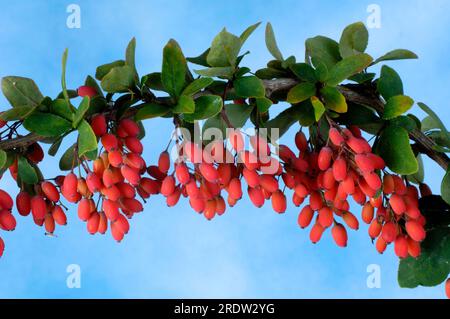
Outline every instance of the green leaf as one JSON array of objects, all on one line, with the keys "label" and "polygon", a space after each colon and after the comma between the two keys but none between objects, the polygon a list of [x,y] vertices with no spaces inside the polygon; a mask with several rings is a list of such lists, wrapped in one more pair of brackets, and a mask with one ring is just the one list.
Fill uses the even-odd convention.
[{"label": "green leaf", "polygon": [[362,105],[352,103],[348,103],[348,109],[346,113],[340,115],[339,119],[340,123],[347,125],[356,125],[365,131],[369,133],[377,136],[384,123],[378,116],[376,116],[373,110],[369,108]]},{"label": "green leaf", "polygon": [[193,113],[184,115],[184,119],[187,121],[192,122],[196,120],[200,120],[209,118],[214,116],[220,112],[222,108],[223,103],[221,97],[216,95],[205,95],[200,97],[195,100],[195,110]]},{"label": "green leaf", "polygon": [[323,104],[317,97],[313,96],[312,98],[311,96],[311,102],[313,106],[314,110],[315,120],[318,122],[326,110]]},{"label": "green leaf", "polygon": [[404,113],[411,108],[414,103],[414,102],[410,97],[403,95],[398,95],[390,98],[388,100],[384,108],[383,117],[383,119],[387,120],[392,119]]},{"label": "green leaf", "polygon": [[38,177],[36,171],[30,164],[26,158],[21,156],[18,160],[18,175],[21,181],[27,184],[34,184],[38,183]]},{"label": "green leaf", "polygon": [[213,40],[211,45],[210,50],[207,56],[207,62],[210,66],[215,67],[225,67],[230,66],[234,68],[236,65],[236,60],[240,50],[241,46],[241,39],[238,37],[230,33],[224,28]]},{"label": "green leaf", "polygon": [[185,58],[178,44],[175,40],[171,39],[166,45],[163,50],[163,59],[161,79],[162,83],[169,94],[173,97],[178,97],[181,93],[185,85],[185,80],[187,67]]},{"label": "green leaf", "polygon": [[203,66],[207,67],[211,66],[207,63],[207,56],[210,50],[209,47],[208,49],[203,52],[203,53],[196,57],[187,57],[186,59],[188,62]]},{"label": "green leaf", "polygon": [[307,59],[319,61],[325,64],[328,69],[331,69],[341,58],[339,51],[339,44],[335,41],[329,38],[321,36],[315,36],[317,37],[307,39],[305,43],[306,53],[307,62],[311,62]]},{"label": "green leaf", "polygon": [[404,49],[397,49],[387,53],[374,61],[373,64],[375,64],[382,61],[391,60],[411,59],[417,59],[418,57],[416,54],[411,51]]},{"label": "green leaf", "polygon": [[234,84],[235,91],[237,95],[244,98],[253,97],[265,97],[265,89],[262,80],[255,76],[245,76],[247,77],[242,77],[234,81],[233,86]]},{"label": "green leaf", "polygon": [[266,46],[269,51],[274,58],[280,61],[284,61],[282,54],[279,49],[277,44],[272,26],[269,21],[266,26],[265,33],[265,38]]},{"label": "green leaf", "polygon": [[159,72],[155,72],[146,75],[142,78],[141,82],[145,84],[148,88],[155,90],[161,91],[165,91],[165,89],[162,83],[161,77],[161,73]]},{"label": "green leaf", "polygon": [[4,120],[5,121],[10,121],[21,120],[25,118],[33,112],[37,107],[22,106],[18,106],[10,109],[0,114],[0,119]]},{"label": "green leaf", "polygon": [[21,107],[25,106],[34,107],[40,104],[44,98],[42,94],[37,86],[33,80],[28,78],[15,76],[8,76],[2,78],[2,91],[4,95],[9,102],[13,107]]},{"label": "green leaf", "polygon": [[424,182],[424,170],[423,161],[420,153],[416,157],[418,164],[418,171],[415,173],[407,176],[408,180],[409,181],[413,183],[419,184]]},{"label": "green leaf", "polygon": [[[430,116],[426,116],[421,122],[421,129],[424,133],[425,132],[436,129],[440,129],[440,127],[438,123]],[[0,117],[2,117],[1,114]]]},{"label": "green leaf", "polygon": [[0,150],[0,168],[4,168],[5,165],[7,161],[7,154],[4,150]]},{"label": "green leaf", "polygon": [[263,98],[255,98],[257,107],[259,113],[266,113],[269,109],[272,104],[273,104],[272,100],[269,99],[265,97],[261,97]]},{"label": "green leaf", "polygon": [[279,129],[279,137],[281,137],[288,131],[291,126],[299,121],[306,124],[311,124],[315,122],[315,117],[314,110],[312,106],[311,101],[309,99],[299,104],[286,109],[270,120],[265,123],[265,126],[270,134],[270,129]]},{"label": "green leaf", "polygon": [[68,148],[64,153],[60,159],[59,164],[59,166],[60,170],[65,171],[70,170],[72,169],[72,165],[74,165],[74,167],[78,166],[78,161],[74,158],[75,152],[75,148],[76,144],[74,144]]},{"label": "green leaf", "polygon": [[418,170],[418,163],[412,150],[410,145],[408,133],[404,128],[392,125],[390,125],[384,129],[380,137],[379,143],[377,147],[378,152],[383,159],[385,160],[386,164],[393,172],[404,175],[415,174]]},{"label": "green leaf", "polygon": [[313,68],[309,65],[305,63],[297,63],[290,66],[290,70],[301,80],[309,82],[316,82],[317,80],[316,74],[314,68]]},{"label": "green leaf", "polygon": [[83,119],[80,123],[78,127],[78,152],[79,158],[89,152],[97,150],[97,144],[98,144],[96,136],[91,127],[87,121]]},{"label": "green leaf", "polygon": [[284,77],[288,76],[287,72],[283,71],[273,68],[264,68],[257,70],[255,73],[256,76],[261,79],[271,79]]},{"label": "green leaf", "polygon": [[79,106],[74,115],[72,125],[73,128],[77,128],[81,121],[84,117],[89,108],[90,104],[90,98],[87,96],[85,96]]},{"label": "green leaf", "polygon": [[360,84],[367,82],[372,81],[376,75],[376,73],[359,73],[347,78],[350,80],[356,82]]},{"label": "green leaf", "polygon": [[234,128],[242,128],[250,117],[250,115],[254,108],[252,105],[230,104],[226,104],[224,107],[227,116]]},{"label": "green leaf", "polygon": [[377,88],[380,93],[386,101],[390,98],[397,95],[403,95],[403,84],[401,79],[397,72],[393,69],[385,65],[382,65],[380,77],[377,83]]},{"label": "green leaf", "polygon": [[445,202],[448,202],[446,203],[450,204],[450,169],[448,169],[442,181],[441,186],[441,195]]},{"label": "green leaf", "polygon": [[262,22],[259,22],[250,26],[245,30],[244,30],[240,36],[241,42],[241,46],[256,29],[261,23]]},{"label": "green leaf", "polygon": [[365,53],[361,53],[347,57],[337,63],[334,67],[330,69],[328,77],[326,83],[331,86],[335,86],[355,74],[360,72],[370,65],[372,61],[372,57]]},{"label": "green leaf", "polygon": [[59,149],[63,140],[63,137],[58,137],[55,142],[54,141],[50,147],[49,146],[48,154],[52,156],[55,156]]},{"label": "green leaf", "polygon": [[325,105],[327,108],[338,113],[346,113],[348,108],[345,98],[339,91],[337,88],[328,86],[324,86],[320,91],[321,96],[322,95]]},{"label": "green leaf", "polygon": [[325,82],[328,77],[328,70],[327,66],[323,63],[319,61],[320,62],[315,63],[315,68],[316,66],[315,73],[316,80],[323,83],[324,82]]},{"label": "green leaf", "polygon": [[135,64],[135,55],[136,43],[136,39],[133,37],[130,41],[126,49],[126,53],[125,56],[126,56],[125,60],[125,64],[131,67],[134,71],[135,76],[137,82],[138,76],[138,75]]},{"label": "green leaf", "polygon": [[148,103],[144,104],[141,104],[140,107],[135,116],[135,120],[141,120],[153,118],[162,116],[170,112],[170,110],[167,106],[153,103]]},{"label": "green leaf", "polygon": [[421,244],[421,255],[417,258],[409,257],[400,261],[398,272],[398,281],[401,288],[414,288],[420,285],[423,286],[435,286],[443,282],[448,276],[450,269],[450,228],[446,227],[440,227],[428,231],[426,239]]},{"label": "green leaf", "polygon": [[129,65],[123,65],[125,66],[120,66],[112,68],[101,80],[101,86],[103,90],[109,93],[127,92],[127,91],[135,86],[135,79],[134,70]]},{"label": "green leaf", "polygon": [[114,68],[116,67],[120,67],[125,65],[125,61],[123,60],[116,60],[116,61],[106,64],[101,65],[96,69],[95,78],[100,81]]},{"label": "green leaf", "polygon": [[200,91],[208,86],[214,82],[213,78],[204,77],[203,78],[199,78],[190,83],[183,91],[182,94],[185,95],[192,95]]},{"label": "green leaf", "polygon": [[401,115],[399,116],[394,118],[389,121],[390,124],[402,127],[405,129],[409,132],[413,131],[413,130],[418,128],[416,123],[414,119],[409,116],[405,115]]},{"label": "green leaf", "polygon": [[175,113],[181,113],[186,114],[193,113],[195,110],[195,103],[192,97],[190,96],[185,95],[181,95],[179,98],[177,105],[171,110]]},{"label": "green leaf", "polygon": [[194,70],[194,72],[198,74],[203,76],[214,77],[230,78],[233,74],[234,72],[234,68],[232,67],[210,67],[212,68],[208,68],[199,70]]},{"label": "green leaf", "polygon": [[308,82],[304,82],[299,84],[298,84],[291,88],[288,93],[287,95],[287,99],[286,101],[292,104],[300,103],[301,102],[308,99],[316,94],[316,87],[314,83]]},{"label": "green leaf", "polygon": [[450,141],[450,134],[443,123],[440,119],[435,112],[433,112],[431,108],[430,108],[425,104],[421,102],[417,102],[418,106],[424,111],[431,117],[432,117],[438,126],[440,127],[441,131],[444,135],[447,140]]},{"label": "green leaf", "polygon": [[344,58],[360,53],[362,53],[366,50],[368,42],[368,30],[362,22],[356,22],[346,27],[343,32],[340,39],[339,46],[340,55]]},{"label": "green leaf", "polygon": [[70,130],[72,126],[70,122],[63,118],[57,115],[49,113],[35,112],[28,117],[27,117],[23,123],[24,127],[28,130],[42,136],[47,137],[55,137],[65,133]]},{"label": "green leaf", "polygon": [[62,117],[68,121],[72,121],[73,117],[74,114],[70,108],[68,103],[63,99],[57,99],[53,100],[50,106],[50,112]]}]

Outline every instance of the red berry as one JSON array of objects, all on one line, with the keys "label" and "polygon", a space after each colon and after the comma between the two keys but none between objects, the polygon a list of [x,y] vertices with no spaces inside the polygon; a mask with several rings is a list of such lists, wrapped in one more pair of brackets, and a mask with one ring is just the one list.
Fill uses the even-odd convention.
[{"label": "red berry", "polygon": [[340,247],[346,247],[348,238],[346,228],[341,224],[338,223],[334,225],[331,231],[332,232],[332,236],[336,244]]},{"label": "red berry", "polygon": [[166,197],[170,195],[174,192],[175,188],[175,180],[173,176],[167,176],[162,182],[160,191],[162,195],[166,196]]},{"label": "red berry", "polygon": [[96,136],[101,136],[107,133],[107,125],[105,117],[103,114],[99,114],[94,116],[93,116],[90,123],[93,130]]},{"label": "red berry", "polygon": [[23,191],[19,192],[16,198],[16,206],[18,211],[20,215],[25,216],[29,215],[29,214],[31,210],[31,197],[26,191]]},{"label": "red berry", "polygon": [[272,199],[271,197],[272,203],[272,207],[276,213],[284,213],[286,210],[287,205],[286,198],[282,191],[281,190],[277,190],[273,193],[272,194]]},{"label": "red berry", "polygon": [[45,216],[47,212],[47,208],[46,203],[43,197],[39,195],[37,195],[31,198],[31,211],[34,219],[39,220],[44,220]]},{"label": "red berry", "polygon": [[333,222],[333,212],[329,207],[325,206],[320,209],[318,215],[318,223],[324,227],[325,228],[327,228],[331,226]]},{"label": "red berry", "polygon": [[302,132],[300,131],[296,133],[295,138],[295,143],[297,147],[300,152],[305,152],[308,148],[307,140],[305,134]]},{"label": "red berry", "polygon": [[402,235],[398,235],[394,243],[394,251],[396,255],[400,258],[404,258],[408,257],[408,243],[406,238]]},{"label": "red berry", "polygon": [[340,146],[344,143],[344,139],[340,133],[336,128],[330,128],[329,133],[329,137],[332,143],[336,146]]},{"label": "red berry", "polygon": [[161,153],[158,160],[158,167],[161,172],[167,174],[168,170],[169,172],[170,164],[170,157],[168,152],[166,151],[165,151]]},{"label": "red berry", "polygon": [[99,95],[98,94],[97,90],[93,87],[89,86],[80,86],[77,91],[79,96],[82,97],[86,97],[86,96],[91,98],[97,95]]},{"label": "red berry", "polygon": [[58,202],[60,198],[60,195],[58,191],[54,185],[51,182],[45,181],[41,183],[41,188],[46,198],[53,202]]},{"label": "red berry", "polygon": [[6,192],[2,190],[0,190],[0,207],[3,209],[7,210],[11,210],[13,206],[13,200],[10,195]]},{"label": "red berry", "polygon": [[318,165],[319,169],[323,170],[323,171],[327,170],[330,166],[331,161],[333,152],[332,152],[331,148],[327,147],[323,147],[320,151],[318,157]]},{"label": "red berry", "polygon": [[341,157],[338,157],[333,164],[332,169],[333,167],[333,175],[336,181],[341,181],[345,179],[347,175],[347,164],[345,160]]},{"label": "red berry", "polygon": [[405,227],[408,234],[412,239],[418,242],[421,242],[426,237],[426,233],[423,227],[419,222],[414,220],[410,220],[405,223]]},{"label": "red berry", "polygon": [[311,222],[312,218],[313,218],[314,212],[309,205],[306,205],[300,212],[298,218],[298,225],[302,228],[308,227]]}]

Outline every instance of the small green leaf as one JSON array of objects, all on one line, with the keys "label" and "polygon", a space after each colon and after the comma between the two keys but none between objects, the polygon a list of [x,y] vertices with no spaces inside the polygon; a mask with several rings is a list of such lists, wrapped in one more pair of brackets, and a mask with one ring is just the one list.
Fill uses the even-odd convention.
[{"label": "small green leaf", "polygon": [[360,53],[362,53],[366,50],[368,42],[368,30],[362,22],[356,22],[346,27],[343,32],[340,39],[339,46],[339,50],[342,57],[344,58]]},{"label": "small green leaf", "polygon": [[84,117],[89,108],[90,104],[90,98],[87,96],[85,96],[79,106],[75,114],[74,115],[72,125],[73,128],[77,128],[81,121]]},{"label": "small green leaf", "polygon": [[317,97],[313,96],[312,98],[311,96],[311,100],[312,106],[313,104],[315,118],[316,122],[320,120],[320,119],[326,110],[323,104]]},{"label": "small green leaf", "polygon": [[448,169],[442,181],[441,186],[441,195],[445,202],[448,202],[446,203],[450,204],[450,169]]},{"label": "small green leaf", "polygon": [[183,91],[182,94],[185,95],[192,95],[200,91],[208,86],[214,82],[213,78],[204,77],[203,78],[199,78],[190,83]]},{"label": "small green leaf", "polygon": [[235,90],[237,95],[244,98],[253,97],[265,97],[265,89],[262,80],[255,76],[245,76],[247,77],[242,77],[233,82]]},{"label": "small green leaf", "polygon": [[315,60],[315,61],[324,63],[329,71],[338,61],[342,60],[339,51],[339,44],[335,41],[329,38],[321,36],[315,36],[317,37],[307,39],[305,43],[306,52],[305,56],[307,60],[306,63],[312,62],[309,60]]},{"label": "small green leaf", "polygon": [[100,81],[104,78],[103,77],[107,75],[113,68],[123,66],[125,65],[125,61],[123,60],[117,60],[113,62],[107,64],[101,65],[96,69],[95,78]]},{"label": "small green leaf", "polygon": [[72,165],[74,165],[74,167],[78,166],[78,161],[74,158],[75,152],[75,148],[76,144],[74,144],[68,148],[64,153],[60,159],[59,164],[59,166],[60,170],[65,171],[70,170],[72,169]]},{"label": "small green leaf", "polygon": [[4,167],[7,161],[7,154],[4,150],[0,150],[0,169]]},{"label": "small green leaf", "polygon": [[326,108],[327,108],[338,113],[346,113],[348,108],[345,98],[339,91],[337,88],[328,86],[324,86],[320,91],[321,96],[322,95]]},{"label": "small green leaf", "polygon": [[55,142],[54,141],[50,147],[49,146],[48,154],[51,156],[55,156],[59,149],[64,138],[60,137],[58,138],[57,138]]},{"label": "small green leaf", "polygon": [[266,113],[269,109],[272,104],[273,104],[272,100],[269,99],[265,97],[261,97],[263,98],[256,98],[256,102],[257,108],[259,113]]},{"label": "small green leaf", "polygon": [[233,75],[234,71],[234,67],[210,67],[212,68],[208,68],[199,70],[194,70],[194,72],[198,74],[203,76],[214,77],[229,78]]},{"label": "small green leaf", "polygon": [[264,68],[257,70],[255,73],[256,76],[261,79],[271,79],[284,77],[288,76],[287,72],[272,68]]},{"label": "small green leaf", "polygon": [[241,39],[238,37],[230,33],[224,28],[213,40],[211,45],[210,50],[207,56],[207,62],[210,66],[215,67],[225,67],[230,66],[234,68],[236,66],[236,62],[241,46]]},{"label": "small green leaf", "polygon": [[378,152],[385,161],[387,165],[393,172],[404,175],[407,175],[416,173],[418,169],[418,164],[410,145],[408,133],[404,128],[392,125],[390,125],[384,129],[380,137],[379,143],[377,147]]},{"label": "small green leaf", "polygon": [[387,53],[374,61],[373,64],[375,64],[382,61],[391,60],[411,59],[417,59],[418,57],[416,54],[411,51],[404,49],[397,49]]},{"label": "small green leaf", "polygon": [[193,113],[184,115],[184,119],[187,121],[192,122],[196,120],[200,120],[209,118],[214,116],[220,112],[222,108],[223,103],[221,97],[216,95],[205,95],[200,97],[195,100],[195,110]]},{"label": "small green leaf", "polygon": [[282,54],[279,49],[277,44],[272,26],[269,21],[266,26],[265,33],[265,38],[266,46],[269,51],[274,58],[280,61],[284,61]]},{"label": "small green leaf", "polygon": [[10,121],[21,120],[25,118],[33,112],[37,107],[22,106],[18,106],[10,109],[0,114],[0,119],[4,120],[5,121]]},{"label": "small green leaf", "polygon": [[230,104],[226,104],[224,107],[227,116],[234,128],[242,128],[250,117],[250,115],[254,108],[252,105]]},{"label": "small green leaf", "polygon": [[187,71],[186,61],[184,56],[179,45],[175,40],[171,39],[166,45],[163,50],[163,59],[161,79],[162,83],[169,94],[173,97],[178,97],[181,93],[185,85],[186,69]]},{"label": "small green leaf", "polygon": [[433,110],[425,104],[421,102],[418,102],[418,106],[430,116],[433,118],[436,123],[440,128],[442,133],[449,142],[450,140],[450,134],[441,120]]},{"label": "small green leaf", "polygon": [[4,95],[9,102],[13,107],[21,107],[25,106],[34,107],[40,104],[44,98],[42,94],[37,86],[33,80],[28,78],[15,76],[8,76],[2,78],[2,91]]},{"label": "small green leaf", "polygon": [[181,95],[179,98],[177,105],[171,110],[175,113],[187,113],[185,114],[193,113],[195,110],[195,103],[192,97],[190,96],[185,95]]},{"label": "small green leaf", "polygon": [[26,158],[21,156],[18,160],[18,175],[21,181],[27,184],[34,184],[38,183],[38,177],[36,171],[30,164]]},{"label": "small green leaf", "polygon": [[427,237],[421,244],[421,255],[417,258],[409,257],[401,260],[398,271],[398,281],[401,288],[414,288],[419,285],[426,286],[435,286],[443,282],[448,276],[450,269],[450,228],[446,227],[438,227],[427,232]]},{"label": "small green leaf", "polygon": [[62,99],[56,99],[51,102],[50,109],[51,113],[53,113],[60,116],[69,121],[72,121],[74,113],[71,110],[66,100]]},{"label": "small green leaf", "polygon": [[91,127],[87,121],[83,119],[80,123],[78,127],[78,154],[80,157],[84,155],[89,152],[97,150],[97,144],[98,144],[96,136]]},{"label": "small green leaf", "polygon": [[209,53],[210,49],[208,47],[208,49],[203,52],[203,53],[196,57],[187,57],[186,59],[188,62],[203,66],[207,67],[211,66],[207,63],[207,56]]},{"label": "small green leaf", "polygon": [[326,83],[331,86],[335,86],[355,74],[360,72],[370,65],[372,61],[372,57],[365,53],[361,53],[347,57],[337,63],[330,71]]},{"label": "small green leaf", "polygon": [[133,37],[130,41],[126,49],[126,53],[125,64],[131,67],[134,71],[134,73],[136,77],[136,82],[138,78],[138,75],[135,64],[135,55],[136,43],[136,39]]},{"label": "small green leaf", "polygon": [[170,112],[170,110],[167,106],[159,104],[151,103],[147,103],[141,105],[135,116],[135,120],[141,120],[153,118],[162,116]]},{"label": "small green leaf", "polygon": [[301,102],[308,99],[316,94],[316,87],[314,83],[308,82],[304,82],[299,84],[298,84],[291,88],[288,93],[286,101],[292,104],[300,103]]},{"label": "small green leaf", "polygon": [[390,98],[397,95],[403,95],[403,84],[401,79],[397,72],[393,69],[385,65],[382,65],[380,77],[377,83],[377,88],[380,93],[386,101]]},{"label": "small green leaf", "polygon": [[103,90],[109,93],[127,92],[127,91],[135,86],[135,77],[133,69],[127,65],[123,65],[125,66],[120,66],[112,68],[101,80],[101,86]]},{"label": "small green leaf", "polygon": [[162,83],[161,77],[161,73],[159,72],[155,72],[146,75],[142,78],[141,82],[151,89],[161,91],[165,91],[165,89]]},{"label": "small green leaf", "polygon": [[241,42],[242,45],[248,38],[256,29],[261,23],[262,22],[259,22],[250,26],[245,30],[244,30],[240,36]]},{"label": "small green leaf", "polygon": [[383,114],[383,119],[387,120],[392,119],[404,113],[411,108],[414,103],[414,102],[410,97],[403,95],[398,95],[390,98],[388,100],[385,106]]},{"label": "small green leaf", "polygon": [[324,63],[320,62],[316,62],[315,65],[316,69],[315,70],[315,76],[318,82],[324,83],[328,77],[328,69],[326,65]]},{"label": "small green leaf", "polygon": [[290,66],[290,70],[301,80],[309,82],[316,82],[317,80],[316,74],[314,68],[313,68],[309,65],[305,63],[297,63]]},{"label": "small green leaf", "polygon": [[67,132],[72,128],[71,122],[57,115],[49,113],[35,112],[28,117],[27,117],[23,123],[24,127],[28,130],[42,136],[49,137],[55,137]]}]

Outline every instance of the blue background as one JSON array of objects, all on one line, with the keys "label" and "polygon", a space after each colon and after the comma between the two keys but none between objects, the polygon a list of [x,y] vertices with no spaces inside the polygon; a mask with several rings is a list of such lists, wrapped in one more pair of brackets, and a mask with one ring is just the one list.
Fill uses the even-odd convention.
[{"label": "blue background", "polygon": [[[443,287],[410,289],[399,289],[396,279],[398,260],[390,249],[383,255],[378,254],[368,238],[366,225],[362,225],[360,231],[350,233],[348,248],[342,249],[335,246],[328,231],[319,244],[313,245],[309,242],[308,231],[299,229],[296,222],[299,209],[290,206],[283,216],[274,213],[267,203],[263,209],[254,209],[246,198],[223,216],[210,222],[192,211],[184,199],[176,208],[167,209],[162,197],[153,197],[145,207],[145,211],[132,219],[130,232],[122,243],[116,244],[109,234],[92,236],[87,233],[84,223],[78,220],[75,207],[71,206],[68,227],[58,227],[55,237],[44,236],[44,230],[34,225],[31,219],[18,216],[18,226],[14,232],[1,234],[6,243],[6,251],[0,262],[0,298],[51,297],[63,298],[96,297],[128,298],[163,297],[366,298],[444,298]],[[304,39],[320,34],[338,39],[343,28],[354,21],[366,21],[368,1],[102,1],[75,1],[81,8],[81,29],[69,29],[66,25],[68,1],[4,1],[0,2],[0,76],[19,75],[33,78],[45,95],[55,96],[60,90],[61,56],[65,47],[69,48],[67,79],[69,88],[81,85],[87,74],[94,74],[96,66],[124,57],[125,46],[134,35],[137,40],[137,66],[141,75],[161,69],[162,48],[169,38],[176,38],[187,56],[196,56],[208,47],[213,37],[225,26],[237,35],[246,27],[258,21],[272,22],[280,48],[285,56],[296,55],[299,60],[303,59]],[[431,106],[449,127],[448,102],[450,98],[450,45],[447,32],[450,28],[450,1],[376,1],[381,8],[381,29],[370,29],[369,53],[376,57],[394,48],[408,48],[419,54],[420,60],[391,62],[404,80],[405,93]],[[154,120],[146,122],[145,157],[149,163],[154,163],[167,142],[172,127],[169,120]],[[264,27],[260,26],[243,48],[252,51],[243,62],[254,70],[263,66],[270,57],[264,45]],[[426,180],[437,193],[444,172],[433,162],[425,160]],[[80,289],[69,289],[66,285],[66,267],[70,264],[79,264],[82,272]],[[368,289],[366,283],[368,264],[378,264],[381,268],[381,289]],[[57,159],[47,158],[41,165],[47,178],[57,174]],[[10,177],[5,175],[0,186],[15,195],[17,191]],[[283,137],[282,142],[292,144],[294,129]],[[1,110],[8,109],[7,101],[1,96]],[[412,112],[423,118],[424,114],[415,105]]]}]

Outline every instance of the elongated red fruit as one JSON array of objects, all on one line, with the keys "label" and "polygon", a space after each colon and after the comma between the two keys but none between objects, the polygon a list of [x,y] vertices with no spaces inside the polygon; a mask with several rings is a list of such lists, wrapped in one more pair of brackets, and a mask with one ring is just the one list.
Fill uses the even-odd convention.
[{"label": "elongated red fruit", "polygon": [[303,207],[299,214],[298,219],[298,225],[302,228],[308,227],[310,224],[314,214],[314,212],[309,205],[307,205]]},{"label": "elongated red fruit", "polygon": [[5,210],[1,210],[3,211],[0,211],[0,224],[2,228],[3,229],[7,231],[13,231],[16,227],[16,220],[15,218],[10,211]]},{"label": "elongated red fruit", "polygon": [[331,148],[327,147],[323,147],[320,151],[318,157],[318,165],[319,169],[323,170],[323,171],[327,170],[330,166],[331,161],[333,152],[332,152]]},{"label": "elongated red fruit", "polygon": [[273,193],[272,194],[271,201],[272,199],[272,207],[276,213],[283,213],[286,211],[287,203],[286,198],[282,191],[280,190],[278,190]]},{"label": "elongated red fruit", "polygon": [[230,197],[236,200],[239,200],[242,196],[242,192],[241,181],[237,178],[233,178],[230,182],[228,186],[228,192]]},{"label": "elongated red fruit", "polygon": [[88,232],[93,235],[94,234],[98,231],[100,220],[100,214],[97,212],[93,212],[90,216],[87,221],[86,227]]},{"label": "elongated red fruit", "polygon": [[397,226],[392,222],[388,222],[383,225],[381,235],[384,240],[388,243],[390,243],[394,241],[396,239],[397,235]]},{"label": "elongated red fruit", "polygon": [[295,143],[297,147],[300,152],[305,152],[308,148],[307,140],[305,134],[302,132],[300,131],[296,133],[295,138]]},{"label": "elongated red fruit", "polygon": [[96,136],[101,136],[107,133],[107,125],[105,117],[103,114],[98,114],[100,115],[95,115],[91,120],[91,126]]},{"label": "elongated red fruit", "polygon": [[199,165],[199,169],[202,175],[207,181],[212,182],[216,182],[219,178],[219,174],[212,164],[203,162]]},{"label": "elongated red fruit", "polygon": [[19,192],[16,198],[16,206],[18,211],[20,215],[25,216],[29,215],[29,214],[31,210],[31,197],[26,191],[23,191]]},{"label": "elongated red fruit", "polygon": [[262,190],[258,187],[256,188],[248,187],[248,194],[251,201],[255,206],[259,208],[263,206],[265,201],[264,195]]},{"label": "elongated red fruit", "polygon": [[410,220],[405,223],[405,227],[408,234],[412,239],[418,242],[421,242],[424,238],[425,240],[426,233],[423,227],[419,222],[414,220]]},{"label": "elongated red fruit", "polygon": [[340,133],[336,128],[330,128],[329,133],[329,137],[332,143],[336,146],[340,146],[344,143],[344,139]]},{"label": "elongated red fruit", "polygon": [[60,196],[58,191],[54,185],[51,182],[45,181],[41,183],[41,188],[46,198],[53,202],[55,202],[59,201]]},{"label": "elongated red fruit", "polygon": [[450,298],[450,278],[448,278],[445,283],[445,290],[446,296],[449,300]]},{"label": "elongated red fruit", "polygon": [[350,212],[344,212],[342,215],[343,219],[347,226],[354,230],[358,230],[359,226],[359,222],[357,218]]},{"label": "elongated red fruit", "polygon": [[173,176],[167,176],[162,182],[160,191],[162,195],[166,196],[166,197],[170,195],[174,192],[175,188],[175,180]]},{"label": "elongated red fruit", "polygon": [[332,167],[333,169],[333,174],[336,181],[342,181],[346,178],[347,174],[347,164],[345,160],[341,157],[338,157],[335,162],[334,162]]},{"label": "elongated red fruit", "polygon": [[331,233],[332,231],[332,236],[336,244],[340,247],[346,247],[348,238],[346,229],[345,228],[342,224],[336,223],[332,228]]},{"label": "elongated red fruit", "polygon": [[108,220],[113,221],[117,220],[118,216],[120,215],[119,208],[118,204],[115,202],[108,199],[104,199],[106,200],[103,200],[102,207],[103,211],[108,219]]},{"label": "elongated red fruit", "polygon": [[179,182],[183,185],[187,184],[190,180],[190,177],[189,170],[185,163],[181,163],[176,165],[175,174]]},{"label": "elongated red fruit", "polygon": [[331,226],[333,222],[333,212],[329,207],[325,206],[326,207],[322,207],[319,211],[318,218],[318,222],[325,228],[327,228]]},{"label": "elongated red fruit", "polygon": [[13,206],[13,200],[10,195],[6,192],[2,190],[0,190],[0,204],[1,208],[8,210],[11,210]]},{"label": "elongated red fruit", "polygon": [[310,238],[311,242],[315,244],[316,243],[319,241],[320,241],[322,235],[325,229],[324,227],[319,224],[321,223],[316,222],[311,229],[310,234]]},{"label": "elongated red fruit", "polygon": [[92,211],[92,206],[93,202],[92,199],[88,199],[84,198],[78,204],[78,217],[83,221],[87,221],[91,215]]},{"label": "elongated red fruit", "polygon": [[365,203],[362,209],[362,219],[366,224],[370,224],[372,222],[374,215],[374,207],[368,202],[366,203]]},{"label": "elongated red fruit", "polygon": [[394,251],[396,255],[400,258],[404,258],[408,257],[408,244],[407,240],[404,235],[398,235],[394,243]]},{"label": "elongated red fruit", "polygon": [[89,86],[80,86],[77,90],[78,95],[81,97],[86,97],[86,96],[91,98],[97,95],[98,94],[97,90],[93,87]]},{"label": "elongated red fruit", "polygon": [[158,160],[158,167],[161,172],[166,173],[167,173],[170,167],[170,157],[168,152],[166,151],[165,151],[161,153]]},{"label": "elongated red fruit", "polygon": [[389,203],[392,209],[395,213],[399,215],[403,214],[406,210],[406,206],[404,201],[402,197],[400,195],[394,194],[390,196]]},{"label": "elongated red fruit", "polygon": [[53,218],[58,225],[66,225],[67,223],[67,218],[65,213],[61,207],[62,206],[57,205],[56,204],[52,210],[52,214]]},{"label": "elongated red fruit", "polygon": [[31,200],[31,211],[34,219],[39,220],[43,220],[47,211],[47,207],[45,201],[43,197],[39,195],[35,195]]},{"label": "elongated red fruit", "polygon": [[107,231],[108,225],[108,221],[106,216],[104,212],[99,212],[100,218],[99,222],[98,233],[103,234]]}]

